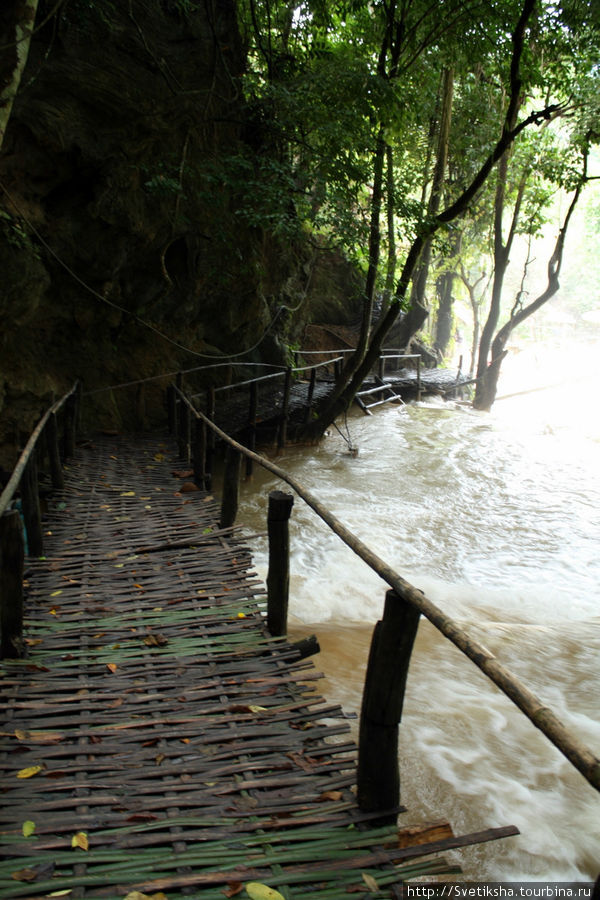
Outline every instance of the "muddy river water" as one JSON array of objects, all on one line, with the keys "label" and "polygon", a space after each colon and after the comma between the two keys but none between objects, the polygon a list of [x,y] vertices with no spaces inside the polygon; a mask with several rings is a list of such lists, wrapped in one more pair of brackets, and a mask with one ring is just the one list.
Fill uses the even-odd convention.
[{"label": "muddy river water", "polygon": [[[529,350],[507,364],[499,395],[560,382],[552,388],[498,401],[490,415],[441,401],[379,408],[372,417],[353,412],[318,447],[289,447],[276,459],[385,560],[472,633],[540,697],[598,755],[600,751],[600,433],[597,362],[563,383],[555,360]],[[422,621],[411,663],[401,735],[402,800],[409,809],[406,822],[447,818],[456,830],[473,831],[496,825],[516,824],[522,835],[462,852],[461,859],[467,880],[559,881],[595,879],[600,871],[600,797],[562,756],[486,678],[426,621]],[[365,663],[373,624],[380,615],[386,586],[301,501],[296,499],[291,526],[292,558],[290,626],[293,637],[316,633],[323,649],[314,663],[326,676],[319,689],[328,699],[340,701],[347,712],[359,712]],[[268,490],[282,486],[268,473],[260,471],[243,487],[239,522],[252,531],[264,530]],[[266,539],[252,541],[257,571],[266,577]],[[587,346],[586,358],[598,359],[600,346]],[[347,437],[360,453],[348,454]]]}]

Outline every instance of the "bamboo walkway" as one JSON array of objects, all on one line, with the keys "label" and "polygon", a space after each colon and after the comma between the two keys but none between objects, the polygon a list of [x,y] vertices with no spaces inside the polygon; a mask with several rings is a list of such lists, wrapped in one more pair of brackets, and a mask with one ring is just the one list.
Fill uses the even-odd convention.
[{"label": "bamboo walkway", "polygon": [[81,446],[68,466],[66,489],[52,495],[44,520],[46,556],[27,562],[26,658],[0,664],[0,695],[4,711],[0,743],[2,806],[0,813],[0,897],[67,897],[154,898],[279,896],[245,891],[249,882],[268,886],[287,898],[341,898],[354,891],[365,897],[399,897],[406,878],[456,871],[438,852],[515,833],[510,827],[454,838],[447,825],[365,828],[369,817],[357,810],[354,792],[356,757],[342,709],[327,704],[315,690],[319,675],[286,640],[268,636],[263,620],[263,587],[252,571],[250,553],[235,531],[218,529],[218,510],[212,495],[179,489],[185,481],[168,440],[104,437]]}]

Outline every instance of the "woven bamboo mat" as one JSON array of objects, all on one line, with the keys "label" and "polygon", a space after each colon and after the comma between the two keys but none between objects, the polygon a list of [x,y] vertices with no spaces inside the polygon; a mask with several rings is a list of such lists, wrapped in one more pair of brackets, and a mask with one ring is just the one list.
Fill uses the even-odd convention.
[{"label": "woven bamboo mat", "polygon": [[52,496],[44,520],[46,556],[26,563],[27,659],[1,664],[0,694],[4,711],[1,729],[0,897],[184,897],[248,897],[245,887],[250,881],[269,886],[286,898],[338,898],[352,892],[379,897],[400,896],[400,882],[411,875],[453,871],[434,852],[515,832],[507,828],[455,839],[447,829],[406,828],[399,841],[396,829],[365,829],[352,792],[356,759],[342,710],[325,702],[316,691],[319,674],[284,640],[271,638],[264,627],[263,588],[253,571],[249,551],[235,533],[218,531],[218,507],[210,494],[180,491],[186,475],[172,476],[179,467],[167,442],[104,437],[81,447],[67,470],[68,488]]}]

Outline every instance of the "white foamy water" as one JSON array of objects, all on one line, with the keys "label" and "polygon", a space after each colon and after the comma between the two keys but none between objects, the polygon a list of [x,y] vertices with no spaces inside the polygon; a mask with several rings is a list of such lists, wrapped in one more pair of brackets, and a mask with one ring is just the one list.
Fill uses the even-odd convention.
[{"label": "white foamy water", "polygon": [[[351,456],[336,430],[316,448],[287,448],[276,461],[313,492],[370,547],[484,644],[556,713],[590,749],[600,756],[600,421],[598,417],[598,347],[587,347],[585,378],[544,391],[498,401],[490,415],[439,402],[380,408],[372,418],[353,412],[347,420],[352,443],[360,448],[358,457]],[[472,880],[593,880],[600,869],[600,797],[528,720],[459,652],[425,620],[420,626],[409,675],[401,737],[402,800],[409,808],[408,821],[446,817],[457,831],[473,831],[496,825],[515,824],[522,835],[461,852],[464,875]],[[292,555],[290,618],[294,634],[317,633],[324,651],[314,662],[327,676],[322,692],[358,713],[371,630],[382,609],[386,586],[297,499],[291,527]],[[555,365],[543,372],[541,362],[523,353],[506,368],[499,395],[531,387],[559,381]],[[282,486],[261,470],[245,488],[238,522],[263,531],[269,489]],[[266,541],[254,547],[258,571],[266,576]]]}]

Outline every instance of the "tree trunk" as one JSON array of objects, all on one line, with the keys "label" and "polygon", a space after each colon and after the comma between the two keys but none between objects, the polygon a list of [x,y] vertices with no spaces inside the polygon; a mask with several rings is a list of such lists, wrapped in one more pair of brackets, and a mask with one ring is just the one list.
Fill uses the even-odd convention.
[{"label": "tree trunk", "polygon": [[[438,306],[434,347],[441,357],[445,357],[451,340],[453,320],[453,295],[454,283],[457,273],[452,269],[448,269],[438,278]],[[452,252],[452,256],[455,261],[460,253],[462,241],[462,234],[459,230],[454,237]]]},{"label": "tree trunk", "polygon": [[0,13],[0,44],[3,48],[0,57],[0,149],[1,149],[14,102],[26,63],[39,0],[4,0],[3,9]]},{"label": "tree trunk", "polygon": [[[399,315],[426,240],[440,228],[460,216],[483,185],[496,163],[500,160],[519,134],[532,124],[542,121],[556,113],[557,108],[554,104],[542,110],[533,112],[519,123],[509,127],[521,92],[520,63],[524,48],[526,28],[535,7],[535,0],[524,0],[522,11],[513,35],[513,47],[511,65],[510,99],[501,137],[465,191],[431,221],[413,241],[400,275],[393,303],[388,311],[380,320],[373,331],[368,349],[353,376],[339,385],[333,396],[327,400],[319,410],[317,419],[307,425],[302,436],[308,440],[319,439],[335,418],[347,409],[370,369],[377,359],[384,340]],[[428,310],[419,307],[411,310],[406,317],[407,331],[422,317],[421,326],[428,314]]]},{"label": "tree trunk", "polygon": [[395,279],[397,252],[395,234],[395,196],[393,162],[393,151],[390,145],[386,145],[386,209],[388,250],[387,255],[386,276],[382,302],[381,315],[385,314],[390,309]]},{"label": "tree trunk", "polygon": [[[442,102],[436,159],[427,211],[427,218],[432,219],[438,214],[443,192],[447,162],[449,138],[452,114],[454,79],[453,69],[451,67],[444,70],[442,78]],[[417,270],[414,277],[414,287],[410,303],[422,307],[427,307],[426,296],[426,287],[431,262],[432,240],[433,234],[426,240]]]},{"label": "tree trunk", "polygon": [[582,178],[573,196],[563,224],[558,234],[554,249],[547,266],[547,285],[544,291],[533,301],[525,307],[513,311],[510,318],[498,332],[493,341],[491,351],[491,361],[484,374],[484,382],[485,394],[482,390],[481,395],[487,405],[475,407],[489,411],[496,397],[497,387],[502,362],[507,354],[506,345],[513,330],[546,303],[556,294],[560,287],[559,278],[563,255],[565,239],[572,214],[576,206],[587,177],[587,152],[584,156],[584,169]]}]

